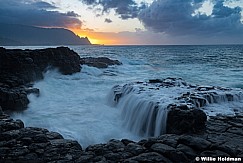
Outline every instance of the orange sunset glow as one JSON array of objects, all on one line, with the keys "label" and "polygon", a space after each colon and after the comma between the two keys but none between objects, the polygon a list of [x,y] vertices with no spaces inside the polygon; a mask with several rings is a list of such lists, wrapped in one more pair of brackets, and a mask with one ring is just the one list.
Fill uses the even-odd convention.
[{"label": "orange sunset glow", "polygon": [[80,37],[88,37],[88,38],[92,44],[113,45],[118,45],[122,44],[127,41],[126,38],[119,37],[117,33],[107,32],[96,32],[91,30],[75,29],[69,29],[72,31],[77,35]]}]

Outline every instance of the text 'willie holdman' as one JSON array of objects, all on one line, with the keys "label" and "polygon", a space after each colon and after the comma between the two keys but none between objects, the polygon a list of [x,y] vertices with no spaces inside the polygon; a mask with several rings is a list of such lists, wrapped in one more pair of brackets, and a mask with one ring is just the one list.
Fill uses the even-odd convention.
[{"label": "text 'willie holdman'", "polygon": [[226,157],[196,157],[195,160],[198,161],[203,161],[201,162],[205,161],[209,162],[207,161],[214,162],[212,161],[225,162],[229,162],[234,161],[241,162],[242,160],[242,158],[238,158]]}]

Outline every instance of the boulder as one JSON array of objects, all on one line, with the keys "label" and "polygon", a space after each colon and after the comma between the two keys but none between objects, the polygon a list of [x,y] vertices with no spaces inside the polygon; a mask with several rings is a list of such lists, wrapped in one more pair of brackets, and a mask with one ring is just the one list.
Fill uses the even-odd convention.
[{"label": "boulder", "polygon": [[27,93],[25,92],[21,89],[14,88],[10,89],[6,88],[1,88],[0,86],[0,105],[2,106],[3,110],[20,110],[24,108],[27,108],[29,101],[27,97]]},{"label": "boulder", "polygon": [[121,65],[122,63],[117,60],[113,60],[106,57],[101,57],[95,58],[91,57],[87,57],[85,58],[81,58],[80,60],[80,64],[83,65],[85,64],[86,65],[98,68],[107,68],[108,66],[115,65]]},{"label": "boulder", "polygon": [[171,133],[175,134],[192,133],[200,133],[204,131],[205,129],[205,125],[207,120],[207,116],[206,115],[202,110],[194,108],[185,110],[176,107],[172,107],[169,111],[167,117],[167,121],[166,132],[171,134]]}]

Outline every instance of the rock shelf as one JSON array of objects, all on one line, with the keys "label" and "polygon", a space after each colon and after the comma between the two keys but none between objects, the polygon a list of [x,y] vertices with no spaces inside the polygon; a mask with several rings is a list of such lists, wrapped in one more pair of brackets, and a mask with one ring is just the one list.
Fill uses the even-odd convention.
[{"label": "rock shelf", "polygon": [[51,132],[44,128],[24,127],[22,120],[14,120],[1,112],[0,119],[0,162],[15,162],[37,162],[41,163],[48,162],[69,162],[73,163],[94,162],[167,162],[196,162],[195,157],[203,157],[203,156],[216,158],[220,157],[225,158],[238,158],[238,161],[243,158],[243,114],[239,114],[235,116],[222,116],[210,117],[206,124],[206,129],[204,133],[198,134],[184,134],[180,135],[174,134],[165,134],[158,137],[153,137],[135,142],[127,139],[119,140],[111,140],[105,144],[99,144],[88,146],[85,150],[80,146],[77,141],[64,139],[61,135],[55,132]]},{"label": "rock shelf", "polygon": [[[206,113],[208,105],[216,103],[223,105],[224,103],[235,102],[239,102],[238,108],[227,108],[232,115],[243,112],[242,101],[243,103],[243,89],[238,89],[209,86],[203,86],[190,84],[179,78],[167,78],[165,79],[154,79],[147,82],[136,82],[123,85],[117,85],[113,87],[110,95],[111,101],[111,105],[117,107],[122,110],[122,112],[124,119],[124,123],[133,131],[138,134],[146,136],[158,136],[165,133],[175,134],[194,133],[199,133],[204,131],[207,117],[214,112]],[[225,112],[222,108],[221,113]]]}]

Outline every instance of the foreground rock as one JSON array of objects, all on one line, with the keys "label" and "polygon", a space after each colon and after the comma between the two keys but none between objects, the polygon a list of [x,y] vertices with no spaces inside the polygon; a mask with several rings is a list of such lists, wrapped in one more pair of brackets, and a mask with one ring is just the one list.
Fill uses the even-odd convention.
[{"label": "foreground rock", "polygon": [[68,74],[72,74],[81,70],[80,63],[80,58],[78,54],[68,48],[64,47],[60,47],[56,48],[52,48],[36,50],[18,50],[20,49],[8,50],[0,47],[0,104],[3,110],[21,110],[27,107],[29,101],[26,94],[32,93],[39,94],[39,90],[34,88],[30,88],[30,83],[37,80],[43,79],[43,73],[49,68],[58,68],[61,73],[66,75]]},{"label": "foreground rock", "polygon": [[61,135],[55,132],[50,132],[46,129],[30,127],[24,128],[24,123],[20,120],[13,121],[8,115],[1,114],[0,117],[0,163],[7,162],[48,162],[61,160],[67,162],[69,162],[77,159],[80,157],[82,150],[81,146],[79,145],[77,141],[63,139]]},{"label": "foreground rock", "polygon": [[171,134],[167,134],[152,138],[142,140],[138,142],[134,142],[126,139],[120,140],[111,140],[105,144],[92,145],[83,150],[81,146],[76,141],[64,139],[61,135],[55,132],[51,132],[45,129],[40,128],[28,127],[24,128],[24,123],[20,120],[13,120],[7,115],[0,112],[0,162],[2,163],[6,162],[10,163],[14,162],[73,162],[77,163],[92,162],[164,162],[196,162],[194,158],[198,157],[202,160],[204,156],[211,157],[219,161],[225,159],[238,162],[242,161],[243,153],[243,113],[233,117],[225,116],[221,116],[211,117],[207,123],[205,132],[200,134],[185,134],[181,135]]},{"label": "foreground rock", "polygon": [[121,65],[122,63],[117,60],[113,60],[106,57],[101,57],[95,58],[91,57],[87,57],[85,58],[81,58],[80,61],[81,65],[85,65],[83,64],[90,66],[100,68],[107,68],[108,66],[115,65]]}]

